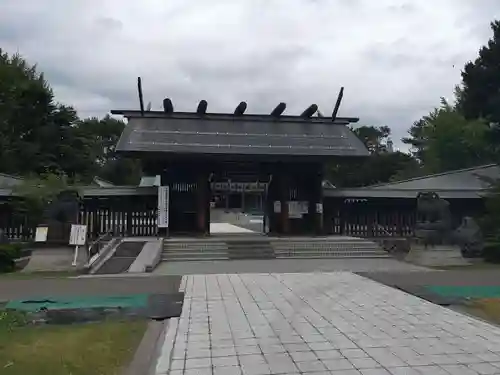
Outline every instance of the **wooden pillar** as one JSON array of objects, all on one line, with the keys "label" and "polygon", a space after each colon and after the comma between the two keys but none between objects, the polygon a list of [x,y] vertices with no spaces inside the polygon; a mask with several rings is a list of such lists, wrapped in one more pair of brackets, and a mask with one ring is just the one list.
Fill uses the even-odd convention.
[{"label": "wooden pillar", "polygon": [[206,185],[207,199],[207,203],[205,206],[206,211],[205,218],[205,233],[206,235],[210,235],[210,219],[211,209],[212,191],[210,182],[207,178]]},{"label": "wooden pillar", "polygon": [[321,235],[324,233],[323,226],[323,213],[324,209],[323,204],[323,193],[322,184],[323,178],[320,166],[315,165],[308,168],[310,172],[307,175],[307,180],[305,184],[307,193],[308,207],[308,217],[307,228],[310,234]]},{"label": "wooden pillar", "polygon": [[209,215],[207,208],[209,209],[210,199],[209,195],[208,176],[206,172],[200,172],[197,177],[197,230],[200,234],[204,235],[208,235],[207,226],[207,214]]},{"label": "wooden pillar", "polygon": [[280,234],[286,235],[290,233],[290,225],[288,207],[287,203],[289,199],[289,184],[290,182],[285,170],[281,170],[279,174],[278,173],[279,179],[279,199],[281,203],[280,226]]},{"label": "wooden pillar", "polygon": [[323,217],[324,213],[323,190],[323,179],[322,166],[319,166],[319,170],[316,172],[314,190],[314,198],[315,202],[314,207],[314,231],[316,235],[320,235],[324,234]]}]

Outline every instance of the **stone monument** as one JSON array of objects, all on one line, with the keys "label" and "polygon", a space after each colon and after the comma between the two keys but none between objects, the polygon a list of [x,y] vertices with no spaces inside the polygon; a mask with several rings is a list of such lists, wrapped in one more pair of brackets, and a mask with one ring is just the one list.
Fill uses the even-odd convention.
[{"label": "stone monument", "polygon": [[479,226],[476,222],[472,217],[464,217],[461,224],[457,229],[455,233],[456,240],[459,245],[461,249],[462,255],[466,258],[477,258],[483,256],[484,242],[482,232]]},{"label": "stone monument", "polygon": [[453,231],[449,202],[439,197],[437,193],[433,192],[422,192],[417,195],[417,216],[415,228],[415,235],[412,241],[410,251],[404,260],[424,266],[443,266],[466,265],[469,263],[463,258],[457,239],[456,231]]}]

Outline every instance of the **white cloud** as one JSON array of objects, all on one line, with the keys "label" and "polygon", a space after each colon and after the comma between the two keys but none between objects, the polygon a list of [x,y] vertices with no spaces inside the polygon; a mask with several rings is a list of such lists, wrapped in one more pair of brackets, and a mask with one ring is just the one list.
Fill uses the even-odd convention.
[{"label": "white cloud", "polygon": [[47,0],[29,1],[3,0],[0,4],[0,46],[10,52],[18,51],[32,62],[37,62],[52,84],[59,100],[74,105],[85,116],[102,114],[113,108],[136,107],[135,78],[143,76],[146,101],[152,100],[154,108],[160,108],[163,97],[170,96],[178,110],[193,110],[200,99],[208,99],[210,111],[230,111],[242,100],[248,101],[250,112],[269,112],[280,100],[288,103],[288,112],[297,114],[312,102],[317,103],[325,115],[331,111],[340,86],[346,86],[345,100],[339,114],[360,116],[363,124],[390,125],[397,140],[404,135],[411,123],[437,105],[440,96],[451,96],[454,85],[460,82],[460,71],[466,61],[474,59],[480,46],[485,43],[489,33],[489,22],[500,15],[500,2],[491,0],[442,0],[433,2],[426,0],[233,0],[229,1],[179,0],[138,2],[129,0]]}]

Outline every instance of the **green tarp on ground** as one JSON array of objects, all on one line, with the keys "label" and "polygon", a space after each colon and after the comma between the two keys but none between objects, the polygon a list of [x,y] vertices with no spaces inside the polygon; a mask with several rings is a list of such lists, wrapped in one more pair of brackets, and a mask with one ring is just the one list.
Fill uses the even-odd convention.
[{"label": "green tarp on ground", "polygon": [[452,297],[459,297],[466,298],[464,297],[475,298],[500,298],[500,286],[427,286],[426,288],[432,292],[443,296]]},{"label": "green tarp on ground", "polygon": [[5,308],[33,312],[45,308],[49,310],[74,309],[89,308],[136,308],[147,307],[149,294],[135,294],[137,295],[117,296],[92,296],[70,297],[46,297],[11,301],[6,304]]}]

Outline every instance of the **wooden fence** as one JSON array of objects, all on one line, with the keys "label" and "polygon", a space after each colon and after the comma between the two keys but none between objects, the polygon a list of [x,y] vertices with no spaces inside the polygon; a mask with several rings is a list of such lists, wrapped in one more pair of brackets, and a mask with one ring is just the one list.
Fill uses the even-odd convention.
[{"label": "wooden fence", "polygon": [[[329,199],[325,201],[324,210],[324,217],[325,229],[329,234],[359,237],[409,237],[413,235],[416,217],[416,200],[393,200],[377,201],[362,200],[354,201]],[[121,196],[106,198],[86,198],[81,206],[79,222],[88,226],[89,236],[92,239],[109,232],[116,236],[157,236],[157,197],[153,195],[147,196]],[[8,204],[0,204],[0,227],[11,240],[28,240],[34,238],[35,229],[28,226],[26,218],[18,217],[12,214],[12,210]],[[463,216],[474,216],[482,210],[481,205],[458,201],[450,204],[456,226]]]},{"label": "wooden fence", "polygon": [[328,230],[330,234],[358,237],[411,237],[414,232],[415,220],[416,212],[406,211],[391,211],[379,210],[381,211],[356,212],[356,213],[337,211],[335,215],[329,217],[327,222],[329,226]]},{"label": "wooden fence", "polygon": [[[128,197],[96,198],[85,199],[81,205],[79,217],[79,223],[87,225],[89,237],[94,239],[103,234],[111,232],[114,236],[155,236],[157,233],[157,200],[156,196],[132,196]],[[12,207],[9,203],[0,205],[0,228],[9,239],[14,240],[29,240],[34,238],[35,228],[28,225],[27,217],[22,217],[18,215],[14,215]]]}]

